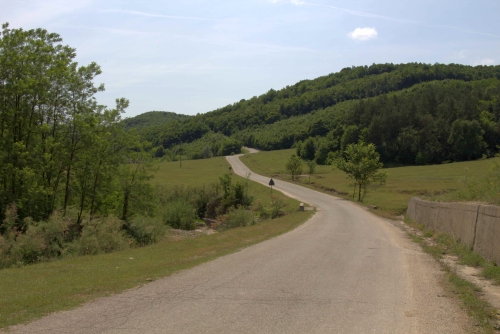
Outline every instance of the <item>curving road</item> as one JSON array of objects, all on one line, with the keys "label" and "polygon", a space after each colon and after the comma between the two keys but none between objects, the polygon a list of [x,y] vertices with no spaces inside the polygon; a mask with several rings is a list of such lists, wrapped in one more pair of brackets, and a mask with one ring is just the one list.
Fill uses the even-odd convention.
[{"label": "curving road", "polygon": [[[442,274],[435,261],[407,238],[402,231],[353,203],[289,183],[276,181],[275,189],[316,207],[317,211],[313,218],[293,231],[230,255],[112,297],[103,298],[72,311],[57,313],[24,326],[12,328],[13,333],[463,333],[469,327],[469,320],[453,299],[447,297],[439,284]],[[245,176],[250,172],[237,156],[227,157],[235,173]],[[251,173],[250,179],[267,185],[270,179]]]}]

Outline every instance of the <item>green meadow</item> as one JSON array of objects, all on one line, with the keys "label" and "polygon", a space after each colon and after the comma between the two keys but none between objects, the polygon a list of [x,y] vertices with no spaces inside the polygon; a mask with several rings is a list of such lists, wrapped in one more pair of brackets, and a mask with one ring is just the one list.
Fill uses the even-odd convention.
[{"label": "green meadow", "polygon": [[[305,222],[313,213],[297,211],[299,203],[275,191],[272,198],[268,187],[248,181],[249,194],[254,197],[254,205],[271,206],[271,201],[282,200],[285,205],[284,211],[289,214],[279,218],[263,221],[251,226],[231,229],[223,232],[179,240],[168,238],[150,246],[94,256],[70,257],[38,264],[0,270],[0,328],[30,321],[56,311],[71,309],[100,297],[118,293],[128,289],[146,284],[151,281],[214,259],[287,232]],[[183,161],[181,168],[178,162],[160,162],[159,168],[151,182],[156,185],[177,186],[198,186],[217,182],[218,178],[229,171],[229,165],[224,157],[214,159]],[[245,182],[244,178],[233,176],[234,181]]]},{"label": "green meadow", "polygon": [[[379,209],[373,211],[382,215],[397,216],[405,213],[409,199],[414,196],[427,197],[442,197],[449,200],[453,196],[444,196],[464,187],[465,180],[470,181],[479,180],[487,174],[495,162],[500,164],[500,158],[436,165],[383,168],[388,174],[386,185],[371,184],[363,201],[364,205],[373,205]],[[274,151],[263,151],[242,157],[242,161],[255,173],[270,176],[291,182],[291,176],[286,172],[285,164],[291,155],[296,153],[294,149]],[[304,163],[303,173],[298,182],[302,185],[336,195],[327,189],[334,189],[339,192],[350,194],[342,197],[352,197],[354,183],[348,179],[346,174],[339,170],[335,170],[330,166],[317,166],[316,171],[311,177],[311,184],[309,184],[309,176],[305,174],[307,170]]]}]

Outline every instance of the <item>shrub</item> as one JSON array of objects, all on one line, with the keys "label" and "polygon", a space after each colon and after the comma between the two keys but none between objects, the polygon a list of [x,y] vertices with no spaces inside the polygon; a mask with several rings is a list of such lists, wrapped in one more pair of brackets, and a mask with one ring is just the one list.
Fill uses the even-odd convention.
[{"label": "shrub", "polygon": [[87,255],[103,253],[107,253],[127,248],[130,245],[131,241],[122,229],[123,222],[114,216],[109,216],[104,218],[88,220],[86,218],[82,223],[82,231],[80,239],[79,239],[73,243],[73,251],[80,255]]},{"label": "shrub", "polygon": [[260,201],[256,203],[255,208],[255,212],[256,210],[260,219],[266,219],[269,217],[269,213],[268,211],[263,204]]},{"label": "shrub", "polygon": [[163,220],[165,224],[169,225],[173,228],[187,230],[192,230],[195,228],[196,210],[193,205],[188,202],[184,200],[178,199],[180,200],[173,201],[167,204],[164,210],[163,215]]},{"label": "shrub", "polygon": [[26,235],[31,235],[29,234],[40,236],[43,240],[46,247],[43,252],[43,256],[47,258],[58,257],[64,254],[65,244],[71,241],[72,236],[70,236],[69,231],[72,224],[71,220],[62,216],[60,212],[56,212],[51,215],[47,221],[42,221],[37,223],[32,221],[31,219],[25,219],[28,223],[28,229]]},{"label": "shrub", "polygon": [[283,210],[283,209],[285,206],[285,205],[284,201],[280,198],[278,198],[273,201],[271,209],[271,218],[274,219],[284,215],[285,214]]},{"label": "shrub", "polygon": [[246,209],[240,206],[241,207],[230,209],[227,215],[226,222],[225,220],[224,226],[228,228],[243,227],[248,226],[256,224],[255,223],[253,212]]},{"label": "shrub", "polygon": [[28,264],[38,262],[44,253],[47,247],[44,242],[42,235],[37,234],[32,231],[29,231],[25,234],[20,234],[16,239],[10,251],[10,263],[17,263]]},{"label": "shrub", "polygon": [[130,221],[127,226],[127,231],[137,244],[141,246],[151,244],[159,241],[165,234],[167,228],[160,219],[150,217],[138,216],[134,216]]}]

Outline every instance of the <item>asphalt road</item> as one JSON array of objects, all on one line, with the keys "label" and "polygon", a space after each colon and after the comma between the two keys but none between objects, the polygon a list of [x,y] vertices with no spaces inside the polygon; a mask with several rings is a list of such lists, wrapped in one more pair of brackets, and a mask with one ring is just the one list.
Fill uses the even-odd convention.
[{"label": "asphalt road", "polygon": [[[100,299],[71,311],[56,313],[27,325],[12,328],[13,333],[462,333],[469,327],[470,321],[453,298],[447,297],[439,283],[443,275],[436,262],[408,239],[400,229],[368,212],[354,203],[292,184],[277,180],[274,188],[317,208],[317,212],[312,219],[293,231],[230,255],[120,294]],[[250,172],[239,160],[237,156],[227,157],[235,173],[245,176]],[[252,173],[249,178],[267,185],[270,179]]]}]

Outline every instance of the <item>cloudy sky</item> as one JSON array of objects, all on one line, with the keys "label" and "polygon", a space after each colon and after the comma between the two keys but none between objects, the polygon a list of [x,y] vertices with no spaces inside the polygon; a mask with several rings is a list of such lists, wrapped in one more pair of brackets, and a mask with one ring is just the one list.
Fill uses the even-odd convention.
[{"label": "cloudy sky", "polygon": [[126,97],[132,102],[125,116],[129,117],[151,110],[171,111],[186,114],[204,113],[237,101],[265,93],[270,89],[279,89],[303,79],[311,79],[338,71],[347,66],[391,62],[458,63],[472,65],[500,65],[500,0],[349,0],[232,0],[162,0],[0,0],[0,23],[9,22],[11,28],[31,29],[40,27],[61,35],[65,43],[77,49],[77,61],[84,66],[93,60],[102,67],[103,73],[97,78],[96,83],[104,83],[107,91],[96,96],[100,103],[113,107],[115,97]]}]

